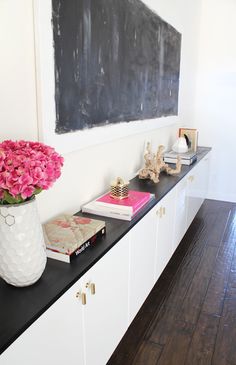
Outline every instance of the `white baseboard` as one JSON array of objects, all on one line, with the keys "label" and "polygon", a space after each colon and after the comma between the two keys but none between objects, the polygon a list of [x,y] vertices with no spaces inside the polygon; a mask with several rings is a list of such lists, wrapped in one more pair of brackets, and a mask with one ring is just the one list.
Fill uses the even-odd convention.
[{"label": "white baseboard", "polygon": [[222,201],[226,201],[236,203],[236,194],[226,194],[228,193],[224,194],[223,192],[223,194],[220,192],[212,191],[207,194],[207,199],[218,200]]}]

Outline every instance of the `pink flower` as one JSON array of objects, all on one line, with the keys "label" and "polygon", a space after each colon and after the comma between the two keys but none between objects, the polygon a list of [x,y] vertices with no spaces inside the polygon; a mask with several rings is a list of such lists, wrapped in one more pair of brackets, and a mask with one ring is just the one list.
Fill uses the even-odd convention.
[{"label": "pink flower", "polygon": [[19,182],[19,184],[24,185],[28,185],[32,184],[33,180],[33,179],[28,173],[24,173],[26,174],[21,175],[18,180]]},{"label": "pink flower", "polygon": [[18,197],[16,196],[21,193],[21,186],[20,184],[16,184],[9,189],[10,194],[14,197]]},{"label": "pink flower", "polygon": [[[0,143],[0,204],[7,203],[9,202],[3,200],[9,195],[16,199],[16,202],[20,202],[31,197],[42,189],[47,189],[52,186],[55,181],[61,174],[61,168],[64,162],[63,157],[58,154],[53,148],[39,142],[23,141],[15,141],[7,140]],[[12,199],[8,201],[12,204]],[[5,190],[8,194],[4,194]]]},{"label": "pink flower", "polygon": [[36,167],[32,172],[32,176],[35,182],[39,181],[40,180],[44,179],[48,176],[47,175],[45,172],[44,173],[40,167]]},{"label": "pink flower", "polygon": [[28,198],[32,196],[35,189],[33,186],[23,186],[21,189],[21,195],[23,199],[24,199]]}]

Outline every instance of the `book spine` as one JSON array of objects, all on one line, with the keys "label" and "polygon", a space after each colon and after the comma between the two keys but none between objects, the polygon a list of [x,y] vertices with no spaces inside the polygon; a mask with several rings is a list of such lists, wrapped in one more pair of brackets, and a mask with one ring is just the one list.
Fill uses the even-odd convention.
[{"label": "book spine", "polygon": [[[189,159],[185,159],[181,160],[181,164],[184,165],[190,165],[197,160],[197,157]],[[177,160],[178,159],[172,158],[164,158],[164,161],[168,163],[171,163],[176,164]]]},{"label": "book spine", "polygon": [[47,249],[47,256],[50,258],[56,259],[64,262],[69,263],[77,257],[82,253],[89,247],[94,244],[100,238],[105,235],[106,231],[106,227],[104,227],[100,230],[89,239],[86,241],[70,255],[65,254],[57,251],[52,250],[48,248]]},{"label": "book spine", "polygon": [[101,206],[98,207],[94,206],[94,204],[91,206],[90,207],[88,202],[88,205],[82,207],[82,212],[107,217],[113,218],[130,221],[131,220],[133,215],[129,213],[120,212],[116,210],[109,209],[105,207],[101,208]]},{"label": "book spine", "polygon": [[70,260],[74,259],[75,258],[79,255],[86,250],[86,248],[90,247],[90,246],[95,244],[96,241],[105,235],[106,229],[105,227],[103,228],[95,234],[89,239],[85,242],[76,250],[70,255]]},{"label": "book spine", "polygon": [[69,255],[68,255],[55,251],[52,250],[47,248],[46,251],[47,257],[52,259],[56,259],[56,260],[68,263],[70,263],[70,259]]},{"label": "book spine", "polygon": [[187,152],[185,155],[181,154],[177,154],[177,153],[172,154],[170,153],[171,154],[166,153],[164,156],[164,158],[178,159],[176,158],[179,157],[183,160],[189,160],[193,158],[196,158],[197,157],[196,153],[187,154]]},{"label": "book spine", "polygon": [[112,210],[116,211],[121,212],[132,214],[133,212],[133,211],[132,207],[119,204],[115,204],[109,203],[98,201],[96,199],[95,204],[99,206],[99,207],[112,208]]}]

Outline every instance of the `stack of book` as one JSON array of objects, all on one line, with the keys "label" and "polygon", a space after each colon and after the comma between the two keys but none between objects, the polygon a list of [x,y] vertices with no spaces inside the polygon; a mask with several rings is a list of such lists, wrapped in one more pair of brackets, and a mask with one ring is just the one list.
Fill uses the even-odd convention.
[{"label": "stack of book", "polygon": [[82,211],[87,213],[114,218],[130,221],[142,208],[146,204],[155,196],[147,192],[143,192],[131,190],[129,194],[128,198],[121,199],[121,200],[110,197],[110,193],[107,193],[97,199],[86,204],[82,207]]},{"label": "stack of book", "polygon": [[97,220],[78,216],[63,214],[50,221],[43,225],[43,228],[46,246],[46,251],[48,257],[69,263],[91,245],[95,243],[97,239],[103,236],[106,230],[104,221]]},{"label": "stack of book", "polygon": [[173,151],[169,151],[164,154],[164,161],[167,163],[171,163],[175,164],[177,162],[177,158],[180,157],[181,159],[181,164],[184,165],[190,165],[197,160],[197,156],[196,152],[191,151],[184,153],[177,153]]}]

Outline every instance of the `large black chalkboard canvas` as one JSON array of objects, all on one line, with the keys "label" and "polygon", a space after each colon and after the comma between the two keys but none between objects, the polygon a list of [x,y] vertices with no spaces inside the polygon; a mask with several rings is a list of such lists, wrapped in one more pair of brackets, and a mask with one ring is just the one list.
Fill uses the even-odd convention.
[{"label": "large black chalkboard canvas", "polygon": [[54,52],[56,133],[61,134],[124,121],[142,120],[178,114],[178,99],[180,60],[181,34],[170,25],[164,21],[139,0],[52,0],[52,19]]}]

